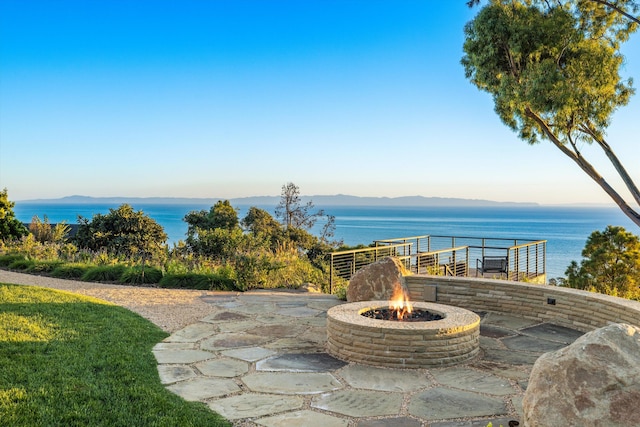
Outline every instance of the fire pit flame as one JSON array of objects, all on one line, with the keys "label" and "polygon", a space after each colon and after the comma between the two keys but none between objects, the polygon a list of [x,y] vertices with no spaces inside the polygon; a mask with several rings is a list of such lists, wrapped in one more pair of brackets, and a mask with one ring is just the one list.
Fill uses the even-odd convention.
[{"label": "fire pit flame", "polygon": [[396,284],[393,293],[389,302],[389,308],[394,311],[395,311],[397,320],[405,320],[410,313],[412,312],[413,308],[408,296],[405,290],[400,284]]}]

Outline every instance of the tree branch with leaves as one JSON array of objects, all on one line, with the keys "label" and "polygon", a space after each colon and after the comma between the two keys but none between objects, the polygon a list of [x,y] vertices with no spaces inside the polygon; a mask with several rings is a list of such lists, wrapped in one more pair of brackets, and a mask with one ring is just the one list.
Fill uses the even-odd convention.
[{"label": "tree branch with leaves", "polygon": [[[640,24],[640,19],[631,13],[638,13],[640,9],[640,4],[634,0],[615,0],[611,1],[607,0],[580,0],[576,2],[577,7],[582,10],[597,9],[597,4],[604,7],[604,11],[609,13],[614,12],[631,21]],[[466,4],[470,7],[472,7],[480,4],[482,0],[469,0]],[[550,1],[544,1],[548,6],[557,5],[561,5],[567,2],[558,1],[554,2]]]},{"label": "tree branch with leaves", "polygon": [[[631,79],[623,80],[619,72],[624,59],[618,50],[620,46],[638,26],[635,20],[629,19],[618,10],[637,11],[638,5],[636,1],[621,0],[602,2],[590,0],[568,1],[540,1],[492,0],[480,10],[476,18],[465,26],[464,56],[461,61],[467,78],[480,89],[493,95],[496,112],[504,123],[519,134],[520,138],[533,145],[547,139],[580,167],[593,181],[597,183],[632,221],[640,227],[640,215],[636,209],[640,204],[640,191],[604,136],[613,114],[618,108],[627,105],[634,92]],[[594,143],[602,149],[633,198],[628,202],[620,192],[613,188],[579,150],[579,143]]]}]

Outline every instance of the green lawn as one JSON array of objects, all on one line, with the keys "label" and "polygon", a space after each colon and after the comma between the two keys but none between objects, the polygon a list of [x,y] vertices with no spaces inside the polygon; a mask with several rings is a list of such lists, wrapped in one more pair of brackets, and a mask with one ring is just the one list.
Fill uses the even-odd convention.
[{"label": "green lawn", "polygon": [[186,401],[166,390],[160,382],[151,348],[168,335],[141,316],[122,308],[96,299],[48,289],[16,285],[0,284],[0,424],[4,426],[172,426],[231,426],[229,422],[209,410],[204,404]]}]

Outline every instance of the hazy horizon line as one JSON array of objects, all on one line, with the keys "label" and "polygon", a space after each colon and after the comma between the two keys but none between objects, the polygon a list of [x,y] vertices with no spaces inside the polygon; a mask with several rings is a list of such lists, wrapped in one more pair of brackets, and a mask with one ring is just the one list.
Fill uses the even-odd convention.
[{"label": "hazy horizon line", "polygon": [[[366,202],[391,202],[399,206],[417,206],[412,204],[404,205],[398,204],[404,202],[421,202],[418,206],[428,203],[438,202],[438,206],[471,206],[475,205],[514,206],[544,206],[603,207],[615,207],[614,203],[594,202],[552,203],[530,202],[498,201],[486,199],[475,199],[456,197],[428,196],[417,195],[411,196],[361,196],[342,194],[320,194],[318,195],[301,195],[300,197],[305,203],[314,199],[321,199],[326,204],[334,203],[343,204],[350,202],[359,202],[358,205],[362,205]],[[149,196],[99,196],[71,195],[60,197],[24,199],[14,201],[22,203],[74,203],[72,202],[89,204],[103,202],[126,203],[130,201],[180,204],[181,203],[214,203],[219,200],[240,201],[247,203],[253,203],[260,201],[265,204],[276,204],[281,197],[280,195],[247,196],[222,198],[212,197]],[[453,205],[446,205],[447,201]]]}]

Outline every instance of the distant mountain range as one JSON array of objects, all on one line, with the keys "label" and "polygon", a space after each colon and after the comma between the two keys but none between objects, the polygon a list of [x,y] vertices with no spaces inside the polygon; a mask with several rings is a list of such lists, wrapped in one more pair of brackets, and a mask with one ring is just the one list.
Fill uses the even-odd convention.
[{"label": "distant mountain range", "polygon": [[[536,203],[502,202],[478,199],[447,198],[439,197],[409,196],[397,197],[363,197],[338,194],[340,195],[328,195],[300,196],[303,203],[310,201],[317,206],[366,206],[441,207],[496,207],[500,206],[507,207],[511,206],[516,207],[540,206]],[[219,200],[226,200],[222,198],[187,198],[165,197],[95,197],[75,195],[54,199],[43,199],[21,200],[20,204],[112,204],[116,205],[125,204],[199,204],[212,206]],[[281,196],[256,196],[252,197],[234,198],[228,199],[232,205],[267,206],[274,206],[278,204]]]}]

